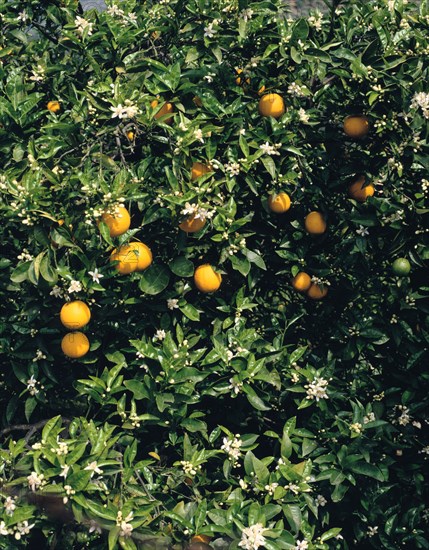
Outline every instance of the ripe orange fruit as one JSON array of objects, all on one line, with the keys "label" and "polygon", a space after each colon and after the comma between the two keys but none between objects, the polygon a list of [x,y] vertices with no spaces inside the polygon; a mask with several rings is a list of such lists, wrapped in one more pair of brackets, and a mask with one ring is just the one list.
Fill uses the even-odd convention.
[{"label": "ripe orange fruit", "polygon": [[271,116],[275,118],[280,118],[285,112],[285,106],[283,98],[279,94],[275,93],[269,93],[264,95],[263,95],[259,101],[259,113],[263,116]]},{"label": "ripe orange fruit", "polygon": [[133,141],[135,137],[135,133],[132,131],[128,131],[126,135],[129,140],[129,141]]},{"label": "ripe orange fruit", "polygon": [[139,242],[131,242],[129,245],[129,250],[128,254],[135,256],[136,260],[136,266],[135,271],[143,271],[152,264],[153,258],[152,253],[150,249],[146,244]]},{"label": "ripe orange fruit", "polygon": [[288,194],[284,192],[281,192],[277,194],[270,195],[268,201],[268,206],[270,210],[276,213],[283,213],[289,210],[291,204],[291,200]]},{"label": "ripe orange fruit", "polygon": [[208,293],[216,291],[221,286],[222,278],[220,274],[214,271],[214,270],[210,264],[203,264],[196,268],[194,275],[194,281],[196,286],[201,292]]},{"label": "ripe orange fruit", "polygon": [[[238,76],[235,81],[237,86],[240,86],[245,83],[249,85],[250,85],[250,78],[246,78],[245,81],[242,77]],[[234,69],[236,70],[237,75],[240,75],[242,72],[243,74],[243,69],[239,68]]]},{"label": "ripe orange fruit", "polygon": [[78,332],[68,332],[63,338],[61,342],[61,347],[63,352],[67,357],[74,358],[79,358],[85,355],[89,351],[90,345],[89,341],[85,334]]},{"label": "ripe orange fruit", "polygon": [[312,283],[310,287],[307,292],[307,296],[312,299],[314,300],[318,300],[322,299],[327,295],[328,291],[328,290],[327,286],[320,286],[317,284]]},{"label": "ripe orange fruit", "polygon": [[259,88],[258,93],[258,95],[262,95],[265,91],[266,90],[266,86],[264,85],[263,85]]},{"label": "ripe orange fruit", "polygon": [[212,171],[211,167],[203,163],[199,162],[194,162],[191,169],[191,180],[193,181],[202,176]]},{"label": "ripe orange fruit", "polygon": [[312,211],[306,216],[305,221],[305,228],[308,233],[313,234],[322,234],[326,231],[327,225],[325,220],[323,216],[320,212],[316,211]]},{"label": "ripe orange fruit", "polygon": [[350,137],[358,139],[364,137],[369,131],[369,122],[367,117],[362,115],[351,115],[346,117],[343,123],[343,128],[345,133]]},{"label": "ripe orange fruit", "polygon": [[195,534],[191,539],[191,543],[200,542],[207,544],[209,543],[212,537],[205,535]]},{"label": "ripe orange fruit", "polygon": [[303,272],[299,272],[293,279],[292,281],[292,285],[294,289],[300,292],[302,292],[306,291],[310,288],[311,284],[311,278],[307,273]]},{"label": "ripe orange fruit", "polygon": [[374,186],[370,184],[364,187],[365,181],[365,176],[360,176],[355,182],[348,187],[348,193],[350,197],[360,202],[365,202],[368,197],[373,196],[375,191]]},{"label": "ripe orange fruit", "polygon": [[[153,117],[157,120],[167,114],[173,113],[174,109],[173,104],[167,102],[162,105],[162,106]],[[159,102],[156,98],[150,104],[153,109],[157,108]],[[173,117],[169,117],[162,121],[167,124],[171,124],[173,120]]]},{"label": "ripe orange fruit", "polygon": [[67,328],[75,330],[79,329],[85,326],[89,322],[91,317],[91,313],[89,308],[87,304],[80,300],[70,302],[66,303],[62,306],[60,313],[60,319],[63,325]]},{"label": "ripe orange fruit", "polygon": [[59,101],[49,101],[47,104],[46,108],[50,111],[54,113],[60,112],[61,106]]},{"label": "ripe orange fruit", "polygon": [[194,233],[199,231],[205,226],[206,222],[205,218],[196,218],[195,216],[191,216],[179,224],[179,228],[184,231],[188,233]]},{"label": "ripe orange fruit", "polygon": [[122,275],[126,275],[136,271],[141,271],[147,268],[152,262],[152,254],[149,248],[144,243],[133,242],[122,246],[118,249],[113,250],[110,256],[110,262],[118,262],[115,266],[118,272]]},{"label": "ripe orange fruit", "polygon": [[116,237],[121,235],[128,230],[130,226],[131,220],[128,210],[124,207],[120,206],[114,216],[113,214],[105,213],[102,216],[102,221],[108,226],[110,233],[110,237]]}]

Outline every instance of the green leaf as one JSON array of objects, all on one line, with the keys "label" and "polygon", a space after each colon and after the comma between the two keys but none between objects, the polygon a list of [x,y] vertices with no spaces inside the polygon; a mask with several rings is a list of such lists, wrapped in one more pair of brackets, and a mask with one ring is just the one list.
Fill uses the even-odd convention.
[{"label": "green leaf", "polygon": [[384,476],[378,467],[374,465],[362,461],[360,462],[355,462],[349,465],[348,469],[355,473],[367,476],[377,480],[381,482],[385,480]]},{"label": "green leaf", "polygon": [[189,277],[193,276],[194,272],[194,265],[191,261],[186,258],[184,256],[175,258],[172,262],[170,262],[169,266],[172,272],[176,275],[180,277]]},{"label": "green leaf", "polygon": [[188,303],[184,304],[184,305],[179,307],[180,311],[188,318],[193,321],[199,321],[200,319],[200,313],[192,304]]},{"label": "green leaf", "polygon": [[164,290],[168,285],[170,279],[169,270],[164,266],[153,264],[142,273],[141,278],[139,283],[139,287],[141,291],[147,294],[154,295],[158,294]]}]

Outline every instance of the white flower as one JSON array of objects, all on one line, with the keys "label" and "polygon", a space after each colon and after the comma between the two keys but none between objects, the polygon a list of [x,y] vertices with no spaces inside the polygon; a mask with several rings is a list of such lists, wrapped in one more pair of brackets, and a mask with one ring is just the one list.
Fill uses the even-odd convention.
[{"label": "white flower", "polygon": [[173,310],[179,307],[178,304],[179,299],[174,299],[170,298],[168,299],[167,300],[167,305],[168,309]]},{"label": "white flower", "polygon": [[246,8],[248,9],[244,9],[239,13],[239,17],[241,17],[246,22],[250,20],[254,12],[253,11],[251,8]]},{"label": "white flower", "polygon": [[411,104],[411,108],[416,108],[420,107],[422,109],[424,117],[428,119],[429,119],[429,93],[421,92],[414,94]]},{"label": "white flower", "polygon": [[63,464],[62,469],[59,475],[60,477],[64,477],[64,479],[66,478],[70,469],[70,466],[68,465],[64,465]]},{"label": "white flower", "polygon": [[7,529],[4,521],[1,521],[0,524],[0,534],[4,536],[7,536],[9,533],[8,529]]},{"label": "white flower", "polygon": [[243,529],[242,533],[241,540],[238,544],[238,546],[242,547],[246,550],[256,550],[260,547],[264,545],[266,541],[263,535],[266,530],[260,522],[249,527]]},{"label": "white flower", "polygon": [[377,534],[378,530],[378,526],[373,526],[375,527],[368,526],[367,534],[369,538]]},{"label": "white flower", "polygon": [[108,7],[106,11],[107,13],[108,14],[113,17],[115,16],[122,17],[125,15],[124,11],[114,4],[114,5]]},{"label": "white flower", "polygon": [[369,415],[365,415],[363,419],[363,423],[366,424],[372,422],[374,422],[376,419],[375,414],[372,412],[371,412],[367,414]]},{"label": "white flower", "polygon": [[122,106],[122,104],[118,104],[115,108],[114,106],[110,107],[110,109],[112,112],[112,118],[118,117],[120,119],[126,118],[126,112],[125,107]]},{"label": "white flower", "polygon": [[158,329],[156,332],[154,339],[162,341],[166,337],[166,333],[165,330],[161,329]]},{"label": "white flower", "polygon": [[183,460],[179,462],[182,466],[184,473],[190,476],[194,476],[197,474],[197,470],[201,470],[201,465],[194,465],[192,462]]},{"label": "white flower", "polygon": [[120,530],[119,535],[126,538],[130,537],[133,530],[133,526],[131,524],[124,521],[122,521],[120,525]]},{"label": "white flower", "polygon": [[308,545],[309,543],[305,539],[301,541],[299,540],[296,541],[296,543],[295,550],[306,550],[308,549]]},{"label": "white flower", "polygon": [[327,503],[327,501],[324,496],[319,494],[315,499],[315,502],[317,506],[322,506],[322,507],[326,505]]},{"label": "white flower", "polygon": [[298,97],[303,97],[307,94],[305,94],[306,87],[293,82],[294,83],[289,84],[288,89],[288,93],[293,96]]},{"label": "white flower", "polygon": [[4,503],[4,507],[7,515],[12,516],[16,508],[16,502],[15,504],[16,497],[12,497],[8,496],[6,499],[6,501]]},{"label": "white flower", "polygon": [[33,471],[27,478],[29,488],[34,492],[37,489],[43,484],[44,475],[40,473],[40,475]]},{"label": "white flower", "polygon": [[58,298],[62,297],[63,293],[62,289],[59,286],[55,285],[52,289],[50,293],[50,295],[55,296],[53,297]]},{"label": "white flower", "polygon": [[313,382],[309,384],[304,386],[307,390],[307,399],[316,399],[317,403],[321,399],[328,399],[328,396],[326,392],[326,389],[328,385],[328,381],[320,377],[316,377]]},{"label": "white flower", "polygon": [[304,123],[304,124],[309,122],[310,116],[306,113],[305,109],[301,108],[300,108],[298,112],[299,120]]},{"label": "white flower", "polygon": [[22,522],[18,522],[16,526],[17,531],[15,533],[15,538],[16,540],[20,540],[21,536],[29,534],[31,529],[33,528],[35,524],[33,524],[29,525],[28,521],[26,520]]},{"label": "white flower", "polygon": [[129,100],[125,100],[125,105],[123,109],[125,116],[121,117],[124,118],[132,118],[136,116],[136,115],[140,113],[140,111],[136,105]]},{"label": "white flower", "polygon": [[95,268],[94,271],[89,271],[88,273],[92,278],[93,281],[97,283],[100,283],[100,279],[105,276],[99,272],[97,268]]},{"label": "white flower", "polygon": [[357,234],[363,237],[364,237],[369,235],[369,231],[368,228],[364,227],[365,226],[360,225],[358,229],[356,231]]},{"label": "white flower", "polygon": [[91,519],[89,523],[89,533],[96,532],[99,534],[103,533],[102,532],[102,530],[99,524],[93,519]]},{"label": "white flower", "polygon": [[44,67],[39,64],[38,64],[36,68],[32,70],[32,76],[30,76],[30,80],[37,82],[43,81],[45,77],[45,71]]},{"label": "white flower", "polygon": [[225,169],[229,174],[230,178],[231,177],[238,175],[240,171],[240,167],[239,163],[235,162],[232,162],[225,165],[224,164]]},{"label": "white flower", "polygon": [[286,490],[290,490],[291,491],[295,494],[297,494],[301,491],[300,490],[299,486],[293,483],[290,483],[284,487]]},{"label": "white flower", "polygon": [[274,482],[273,483],[265,485],[264,489],[265,489],[270,496],[274,495],[275,490],[279,485],[278,483]]},{"label": "white flower", "polygon": [[213,28],[213,23],[210,23],[209,25],[204,28],[204,36],[210,38],[211,38],[215,35],[217,31],[214,29]]},{"label": "white flower", "polygon": [[199,141],[202,143],[204,143],[203,134],[202,130],[200,129],[196,129],[194,132],[194,137]]},{"label": "white flower", "polygon": [[266,143],[262,144],[259,148],[261,150],[266,154],[271,156],[276,155],[280,155],[280,153],[278,150],[281,146],[281,144],[270,145],[267,141]]},{"label": "white flower", "polygon": [[92,35],[93,29],[93,23],[90,22],[83,18],[79,16],[77,16],[74,21],[76,28],[77,32],[82,36],[86,30],[88,36]]},{"label": "white flower", "polygon": [[25,22],[28,18],[28,16],[25,10],[19,12],[17,19],[19,21]]},{"label": "white flower", "polygon": [[350,428],[351,432],[355,432],[357,434],[361,434],[362,432],[362,424],[358,423],[352,423],[350,426]]},{"label": "white flower", "polygon": [[72,280],[70,283],[68,290],[67,290],[69,294],[71,294],[75,292],[79,292],[82,290],[82,286],[80,282],[75,280]]},{"label": "white flower", "polygon": [[92,472],[91,477],[93,477],[94,473],[101,474],[103,473],[103,470],[100,469],[96,461],[93,461],[84,468],[84,470],[90,471]]},{"label": "white flower", "polygon": [[[27,381],[27,390],[29,391],[30,395],[35,395],[40,392],[39,391],[36,386],[38,382],[37,381],[34,377],[34,375],[32,375]],[[34,363],[34,358],[33,361]]]},{"label": "white flower", "polygon": [[[228,388],[228,389],[232,390],[235,394],[239,394],[241,391],[244,383],[234,380],[234,378],[230,378],[229,380],[230,384]],[[231,350],[227,350],[227,354],[228,352],[232,355],[229,359],[230,360],[232,359],[234,355],[232,351]]]},{"label": "white flower", "polygon": [[242,479],[239,479],[239,484],[241,488],[241,489],[246,490],[248,487],[248,485],[246,481]]},{"label": "white flower", "polygon": [[228,454],[228,458],[235,464],[241,456],[241,451],[240,449],[243,443],[239,437],[238,433],[234,438],[230,439],[226,437],[223,438],[223,444],[220,448]]}]

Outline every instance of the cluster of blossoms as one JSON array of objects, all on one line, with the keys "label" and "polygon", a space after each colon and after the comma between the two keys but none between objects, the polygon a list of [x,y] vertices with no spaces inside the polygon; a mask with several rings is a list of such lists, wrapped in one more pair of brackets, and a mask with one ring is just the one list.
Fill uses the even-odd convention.
[{"label": "cluster of blossoms", "polygon": [[25,247],[17,257],[17,259],[23,261],[29,261],[33,260],[33,257]]},{"label": "cluster of blossoms", "polygon": [[181,215],[186,216],[191,216],[195,219],[199,219],[204,220],[213,218],[217,210],[208,210],[204,208],[197,204],[193,204],[186,202],[184,208],[180,211]]},{"label": "cluster of blossoms", "polygon": [[114,4],[107,8],[106,13],[115,19],[119,19],[122,26],[126,25],[128,23],[137,24],[137,17],[136,13],[132,12],[126,13],[120,8]]},{"label": "cluster of blossoms", "polygon": [[240,434],[236,434],[235,438],[230,439],[226,437],[223,438],[223,444],[220,448],[227,453],[229,460],[231,460],[234,466],[236,465],[241,455],[241,447],[243,443],[240,438]]},{"label": "cluster of blossoms", "polygon": [[241,540],[237,545],[247,550],[257,550],[259,547],[263,547],[267,541],[263,535],[266,530],[261,523],[257,523],[242,530]]},{"label": "cluster of blossoms", "polygon": [[290,95],[297,97],[305,97],[307,88],[294,82],[290,84],[289,85],[287,91]]},{"label": "cluster of blossoms", "polygon": [[11,528],[7,528],[5,522],[3,521],[0,522],[0,534],[4,536],[13,535],[16,540],[20,540],[23,535],[28,535],[35,524],[29,524],[27,520],[23,521],[24,522],[19,522]]},{"label": "cluster of blossoms", "polygon": [[225,164],[224,167],[226,171],[230,177],[233,177],[238,175],[240,171],[240,164],[237,162],[232,162]]},{"label": "cluster of blossoms", "polygon": [[259,149],[263,151],[263,153],[272,156],[276,155],[280,155],[280,152],[277,150],[280,149],[282,145],[281,143],[276,143],[278,144],[271,145],[267,142],[259,146]]},{"label": "cluster of blossoms", "polygon": [[34,375],[30,375],[32,376],[27,380],[27,391],[33,396],[39,393],[39,388],[38,390],[36,386],[39,382],[35,379]]},{"label": "cluster of blossoms", "polygon": [[74,22],[76,27],[76,31],[82,36],[86,33],[87,37],[88,36],[92,35],[93,31],[93,23],[90,22],[84,18],[77,16]]},{"label": "cluster of blossoms", "polygon": [[316,399],[317,403],[321,399],[328,399],[328,396],[326,392],[327,387],[329,382],[321,377],[316,377],[311,383],[304,386],[307,390],[307,399],[311,400],[312,399]]},{"label": "cluster of blossoms", "polygon": [[120,104],[116,106],[109,107],[112,112],[112,118],[126,119],[133,118],[137,115],[141,113],[141,112],[135,103],[128,99],[124,100],[124,105]]},{"label": "cluster of blossoms", "polygon": [[411,104],[411,108],[415,108],[416,109],[420,107],[422,110],[423,114],[426,119],[429,119],[429,93],[421,92],[417,93],[415,93],[412,99]]},{"label": "cluster of blossoms", "polygon": [[192,462],[183,460],[179,462],[182,466],[184,473],[189,476],[194,476],[196,475],[198,470],[201,470],[201,465],[194,465]]},{"label": "cluster of blossoms", "polygon": [[41,486],[44,484],[44,475],[42,474],[36,474],[38,473],[34,471],[28,476],[27,477],[28,487],[34,492]]},{"label": "cluster of blossoms", "polygon": [[314,14],[307,19],[309,25],[318,31],[322,29],[323,18],[323,14],[321,12],[317,11]]},{"label": "cluster of blossoms", "polygon": [[128,538],[131,536],[133,529],[131,522],[133,518],[133,514],[132,510],[124,519],[122,512],[118,511],[116,520],[116,524],[119,528],[120,526],[120,531],[119,535],[122,537]]}]

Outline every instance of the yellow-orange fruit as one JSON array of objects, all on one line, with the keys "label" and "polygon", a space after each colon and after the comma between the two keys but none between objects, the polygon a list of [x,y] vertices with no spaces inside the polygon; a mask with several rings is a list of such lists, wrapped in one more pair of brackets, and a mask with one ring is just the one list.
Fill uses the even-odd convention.
[{"label": "yellow-orange fruit", "polygon": [[327,225],[325,220],[323,216],[320,212],[316,211],[312,211],[306,216],[305,221],[305,228],[308,233],[313,234],[322,234],[326,231]]},{"label": "yellow-orange fruit", "polygon": [[214,271],[214,270],[210,264],[205,264],[200,266],[195,270],[194,277],[194,281],[196,286],[201,292],[208,293],[218,290],[222,282],[222,278],[220,274]]},{"label": "yellow-orange fruit", "polygon": [[350,197],[360,202],[365,202],[368,197],[373,196],[375,191],[374,186],[370,184],[364,187],[365,181],[365,177],[361,176],[352,184],[348,188],[348,193]]},{"label": "yellow-orange fruit", "polygon": [[[237,77],[235,81],[238,86],[240,86],[245,83],[249,85],[250,85],[250,78],[246,78],[245,81],[242,77],[238,76]],[[243,73],[243,69],[239,68],[237,68],[236,71],[237,75],[241,75],[239,74]]]},{"label": "yellow-orange fruit", "polygon": [[284,192],[279,192],[281,193],[270,195],[268,202],[268,206],[270,210],[276,213],[283,213],[288,211],[291,205],[291,200],[288,194]]},{"label": "yellow-orange fruit", "polygon": [[[162,105],[162,106],[157,112],[154,116],[155,119],[158,119],[166,115],[174,112],[174,108],[172,103],[167,102]],[[155,99],[151,103],[151,107],[154,109],[158,107],[159,101]],[[169,117],[162,121],[167,124],[171,124],[173,120],[173,117]]]},{"label": "yellow-orange fruit", "polygon": [[135,135],[134,131],[128,131],[126,135],[129,140],[129,141],[133,141],[135,137]]},{"label": "yellow-orange fruit", "polygon": [[85,334],[78,332],[68,332],[63,338],[61,342],[61,346],[63,353],[67,356],[71,358],[79,358],[85,355],[89,351],[90,345],[89,341]]},{"label": "yellow-orange fruit", "polygon": [[262,95],[265,91],[266,90],[266,86],[264,85],[263,85],[259,88],[258,93],[258,95]]},{"label": "yellow-orange fruit", "polygon": [[61,106],[59,101],[49,101],[47,104],[46,108],[50,111],[54,113],[60,112]]},{"label": "yellow-orange fruit", "polygon": [[324,298],[327,294],[328,290],[327,286],[322,286],[313,283],[310,287],[307,292],[307,296],[312,299],[315,300],[320,300]]},{"label": "yellow-orange fruit", "polygon": [[358,139],[364,137],[369,131],[369,122],[367,117],[362,115],[351,115],[346,117],[343,123],[343,128],[345,133],[350,137]]},{"label": "yellow-orange fruit", "polygon": [[194,233],[199,231],[204,227],[206,223],[206,219],[204,218],[197,218],[194,216],[190,216],[190,217],[183,221],[179,224],[179,228],[184,231],[188,233]]},{"label": "yellow-orange fruit", "polygon": [[131,245],[122,245],[118,250],[116,249],[113,250],[110,256],[110,262],[118,262],[115,266],[116,270],[122,275],[126,275],[133,272],[137,270],[138,258]]},{"label": "yellow-orange fruit", "polygon": [[194,162],[191,169],[191,180],[193,181],[202,176],[212,171],[211,167],[203,163],[199,162]]},{"label": "yellow-orange fruit", "polygon": [[71,302],[65,303],[62,307],[60,313],[60,318],[61,322],[66,328],[75,330],[79,329],[83,327],[89,323],[91,317],[91,313],[89,308],[87,304],[80,300],[76,300]]},{"label": "yellow-orange fruit", "polygon": [[119,236],[123,234],[129,229],[131,222],[130,214],[126,208],[121,206],[114,215],[105,212],[102,216],[102,221],[108,226],[111,237],[115,237]]},{"label": "yellow-orange fruit", "polygon": [[299,272],[293,279],[292,281],[292,285],[294,289],[300,292],[304,292],[308,290],[310,288],[311,284],[311,278],[307,273],[303,272]]},{"label": "yellow-orange fruit", "polygon": [[152,264],[153,258],[152,253],[150,249],[146,244],[139,242],[131,242],[128,246],[128,251],[127,253],[130,257],[131,263],[133,254],[137,262],[134,271],[143,271]]},{"label": "yellow-orange fruit", "polygon": [[263,116],[271,116],[275,118],[280,118],[285,112],[285,106],[283,98],[279,94],[275,93],[269,93],[262,96],[259,101],[259,113]]}]

